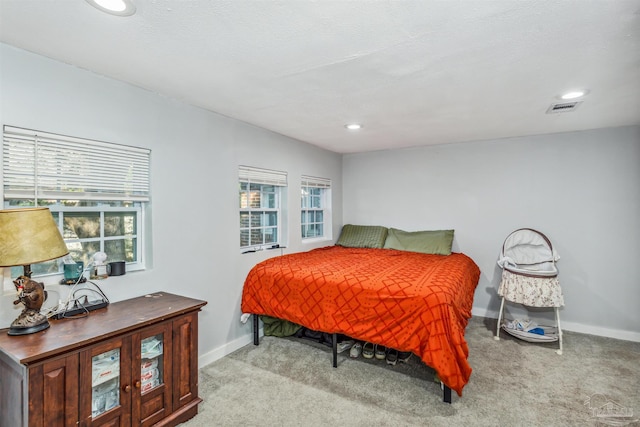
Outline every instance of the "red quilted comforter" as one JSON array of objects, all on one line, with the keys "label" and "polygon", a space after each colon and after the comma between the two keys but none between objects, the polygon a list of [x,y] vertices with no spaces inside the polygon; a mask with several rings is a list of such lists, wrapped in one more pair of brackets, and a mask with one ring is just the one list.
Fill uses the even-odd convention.
[{"label": "red quilted comforter", "polygon": [[361,340],[379,344],[402,351],[411,351],[435,370],[442,381],[460,395],[470,376],[472,370],[467,361],[468,347],[464,338],[464,331],[471,314],[474,292],[479,280],[479,268],[468,256],[459,253],[443,256],[385,249],[358,249],[333,246],[314,250],[272,258],[257,264],[246,278],[242,299],[242,312],[270,316],[291,321],[311,329],[331,333],[340,333]]}]

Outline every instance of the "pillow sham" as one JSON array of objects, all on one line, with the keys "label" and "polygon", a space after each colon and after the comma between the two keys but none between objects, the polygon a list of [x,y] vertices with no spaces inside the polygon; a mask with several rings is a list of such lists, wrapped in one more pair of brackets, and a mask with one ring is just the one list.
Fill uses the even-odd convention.
[{"label": "pillow sham", "polygon": [[343,227],[336,245],[354,248],[382,248],[386,240],[388,228],[381,226],[369,226],[346,224]]},{"label": "pillow sham", "polygon": [[446,255],[450,255],[454,236],[454,230],[443,230],[423,231],[409,232],[397,229],[389,228],[384,247],[386,249],[393,249],[431,254]]}]

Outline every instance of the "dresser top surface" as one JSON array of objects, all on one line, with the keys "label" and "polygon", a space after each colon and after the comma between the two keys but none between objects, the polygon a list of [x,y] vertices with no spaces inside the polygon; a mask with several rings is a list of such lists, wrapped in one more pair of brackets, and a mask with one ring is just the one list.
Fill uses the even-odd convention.
[{"label": "dresser top surface", "polygon": [[19,363],[28,365],[76,349],[150,325],[193,311],[198,311],[208,302],[164,292],[158,292],[138,297],[113,303],[104,308],[90,312],[87,316],[78,318],[50,320],[50,328],[33,334],[18,336],[9,336],[6,329],[0,329],[0,350]]}]

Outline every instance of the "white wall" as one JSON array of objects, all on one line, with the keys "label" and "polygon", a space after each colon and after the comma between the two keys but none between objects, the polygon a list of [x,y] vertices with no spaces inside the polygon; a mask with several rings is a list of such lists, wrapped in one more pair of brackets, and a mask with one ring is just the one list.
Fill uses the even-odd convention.
[{"label": "white wall", "polygon": [[[455,228],[454,249],[465,253],[474,259],[482,271],[474,302],[474,314],[498,317],[499,302],[496,291],[501,272],[495,263],[503,241],[510,232],[521,227],[530,227],[542,231],[551,239],[561,257],[558,266],[566,305],[560,314],[566,329],[640,341],[640,173],[640,127],[618,128],[437,146],[346,155],[343,159],[344,223],[381,225],[410,230]],[[530,312],[532,318],[543,314]],[[522,314],[514,307],[515,314]]]},{"label": "white wall", "polygon": [[[252,326],[239,323],[242,286],[247,272],[256,262],[281,253],[275,250],[241,255],[239,247],[238,188],[238,168],[240,164],[281,170],[289,172],[288,222],[290,231],[287,251],[300,251],[327,245],[333,241],[302,244],[300,237],[300,176],[304,174],[331,178],[333,182],[333,234],[335,239],[341,226],[342,208],[340,155],[119,82],[0,43],[0,123],[51,132],[150,148],[152,152],[151,252],[153,261],[148,270],[110,278],[100,283],[111,300],[116,301],[159,290],[175,293],[209,301],[200,316],[200,354],[211,360],[249,341]],[[11,306],[12,296],[5,296],[0,303],[0,327],[6,327],[20,313]]]}]

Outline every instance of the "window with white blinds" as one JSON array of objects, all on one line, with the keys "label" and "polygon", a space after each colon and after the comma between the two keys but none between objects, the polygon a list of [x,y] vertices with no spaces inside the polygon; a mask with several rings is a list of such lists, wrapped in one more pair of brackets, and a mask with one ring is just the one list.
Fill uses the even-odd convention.
[{"label": "window with white blinds", "polygon": [[331,204],[331,199],[330,195],[331,183],[331,179],[302,175],[301,180],[301,239],[326,238],[330,232],[330,224],[331,216],[330,212]]},{"label": "window with white blinds", "polygon": [[263,169],[247,166],[239,166],[239,205],[240,227],[240,247],[243,252],[250,252],[282,244],[283,226],[281,219],[281,199],[287,185],[287,172]]},{"label": "window with white blinds", "polygon": [[[55,134],[5,125],[3,129],[2,169],[4,209],[34,206],[46,206],[50,209],[73,259],[84,262],[85,267],[91,265],[95,252],[106,252],[108,261],[125,261],[127,271],[144,268],[143,252],[144,232],[144,214],[147,203],[150,199],[150,150],[123,145]],[[32,266],[35,276],[63,273],[59,259]],[[10,274],[17,274],[20,268]]]},{"label": "window with white blinds", "polygon": [[146,149],[67,136],[8,126],[4,126],[3,149],[4,199],[60,199],[147,202],[150,196],[150,150]]}]

